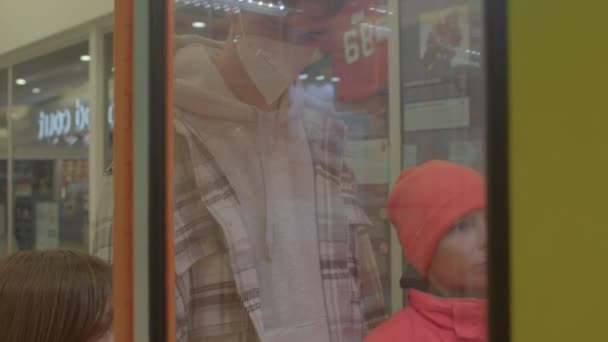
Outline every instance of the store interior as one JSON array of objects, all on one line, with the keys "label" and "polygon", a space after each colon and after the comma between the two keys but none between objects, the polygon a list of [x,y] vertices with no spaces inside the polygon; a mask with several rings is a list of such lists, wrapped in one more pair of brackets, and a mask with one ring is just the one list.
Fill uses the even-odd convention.
[{"label": "store interior", "polygon": [[[434,159],[450,160],[485,172],[485,103],[480,2],[471,0],[446,1],[442,0],[404,2],[396,21],[387,0],[376,0],[344,13],[335,20],[335,25],[312,62],[297,78],[291,89],[333,104],[337,118],[348,125],[347,153],[352,163],[358,183],[359,201],[373,223],[372,242],[385,290],[387,306],[398,307],[394,299],[404,297],[393,285],[400,279],[404,287],[420,286],[420,276],[400,258],[384,206],[396,171]],[[104,131],[103,167],[109,166],[112,160],[113,94],[112,29],[99,27],[103,34],[101,56],[91,56],[89,49],[91,38],[39,55],[33,50],[32,56],[0,69],[0,226],[0,255],[10,250],[64,246],[89,248],[89,189],[92,183],[89,170],[91,95],[99,87],[103,88],[104,127],[96,127]],[[222,1],[176,0],[175,5],[175,31],[178,37],[195,36],[221,41],[228,37],[230,25],[228,15],[233,9]],[[102,84],[91,84],[90,63],[99,63],[103,63]],[[9,199],[14,210],[11,216],[7,212]],[[398,134],[390,128],[399,124]],[[433,46],[433,38],[442,42]],[[397,143],[400,148],[390,148]]]},{"label": "store interior", "polygon": [[[387,0],[353,2],[353,11],[344,11],[336,20],[330,34],[312,62],[299,76],[292,88],[333,104],[337,118],[348,125],[348,141],[346,149],[355,171],[361,205],[373,223],[372,241],[386,294],[403,298],[391,285],[399,281],[403,288],[419,288],[425,286],[419,274],[403,260],[396,260],[395,245],[391,243],[391,230],[385,208],[392,180],[395,176],[391,171],[397,162],[399,170],[437,159],[447,160],[472,167],[485,174],[485,76],[483,70],[482,44],[483,40],[481,2],[468,0],[450,1],[441,0],[404,2],[399,10],[398,27],[390,21],[393,15]],[[221,41],[229,35],[229,15],[235,10],[223,1],[177,0],[175,9],[176,35],[185,37],[193,35]],[[398,60],[388,44],[394,29],[399,29]],[[400,89],[390,89],[389,73],[399,70]],[[390,144],[399,140],[399,155],[391,154]],[[390,126],[396,123],[401,126],[398,138],[391,133]],[[399,302],[386,295],[387,306],[400,306]],[[391,113],[391,101],[397,101],[400,113]],[[403,267],[402,274],[395,274],[395,263]]]}]

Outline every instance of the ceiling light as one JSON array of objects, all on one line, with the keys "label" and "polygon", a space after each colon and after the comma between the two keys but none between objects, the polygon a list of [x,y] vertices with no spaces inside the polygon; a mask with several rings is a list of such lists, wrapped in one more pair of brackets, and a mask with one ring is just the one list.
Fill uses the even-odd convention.
[{"label": "ceiling light", "polygon": [[309,77],[309,75],[307,74],[300,74],[299,77],[300,80],[307,80]]},{"label": "ceiling light", "polygon": [[195,21],[197,22],[193,22],[192,25],[193,28],[202,29],[206,28],[206,23],[201,21]]},{"label": "ceiling light", "polygon": [[33,88],[32,91],[33,94],[39,94],[41,91],[41,89],[39,88]]},{"label": "ceiling light", "polygon": [[22,78],[18,79],[15,81],[17,85],[18,85],[22,86],[27,84],[27,81],[24,79],[20,79]]},{"label": "ceiling light", "polygon": [[321,81],[325,80],[325,76],[324,75],[320,75],[316,77],[317,82],[318,81]]},{"label": "ceiling light", "polygon": [[80,60],[83,62],[87,62],[91,61],[91,57],[88,55],[82,55],[81,57],[80,55]]},{"label": "ceiling light", "polygon": [[338,77],[332,77],[331,81],[334,83],[336,83],[340,82],[341,79]]}]

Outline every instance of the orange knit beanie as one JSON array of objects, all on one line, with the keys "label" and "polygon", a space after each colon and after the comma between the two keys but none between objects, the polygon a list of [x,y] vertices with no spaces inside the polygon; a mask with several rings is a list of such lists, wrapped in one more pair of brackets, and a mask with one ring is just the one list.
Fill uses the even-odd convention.
[{"label": "orange knit beanie", "polygon": [[406,170],[399,177],[389,197],[387,205],[387,212],[390,220],[396,230],[401,245],[407,258],[421,274],[426,274],[438,244],[451,227],[459,218],[472,211],[486,207],[485,181],[479,173],[467,167],[444,161],[431,161],[416,167]]}]

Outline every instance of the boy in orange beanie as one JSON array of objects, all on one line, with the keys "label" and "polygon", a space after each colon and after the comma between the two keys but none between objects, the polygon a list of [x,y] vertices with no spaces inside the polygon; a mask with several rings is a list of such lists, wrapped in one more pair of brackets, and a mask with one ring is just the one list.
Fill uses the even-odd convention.
[{"label": "boy in orange beanie", "polygon": [[391,222],[395,228],[406,257],[425,278],[429,285],[428,292],[410,290],[408,295],[409,305],[394,316],[367,337],[366,342],[434,342],[487,341],[486,292],[487,288],[486,261],[485,183],[483,177],[474,170],[455,164],[443,161],[432,161],[406,171],[400,176],[388,200],[387,209]]}]

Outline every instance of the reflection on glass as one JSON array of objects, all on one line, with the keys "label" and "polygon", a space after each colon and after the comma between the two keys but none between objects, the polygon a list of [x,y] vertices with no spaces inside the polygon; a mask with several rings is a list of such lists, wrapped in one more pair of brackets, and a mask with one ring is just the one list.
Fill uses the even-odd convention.
[{"label": "reflection on glass", "polygon": [[175,186],[178,287],[178,336],[185,341],[360,341],[385,318],[390,284],[389,229],[384,205],[388,194],[388,112],[387,71],[388,47],[387,6],[385,1],[342,1],[338,0],[252,1],[178,1],[176,8],[175,100],[176,110]]},{"label": "reflection on glass", "polygon": [[404,171],[395,184],[388,201],[387,209],[389,217],[395,228],[406,259],[401,285],[407,292],[406,307],[373,333],[366,341],[371,342],[400,340],[423,341],[461,340],[487,341],[486,293],[487,283],[485,196],[485,103],[482,44],[483,34],[481,7],[482,2],[477,0],[417,0],[402,2],[399,13],[401,54],[402,152]]},{"label": "reflection on glass", "polygon": [[[400,12],[401,30],[402,62],[401,67],[403,88],[402,92],[403,110],[403,143],[404,169],[435,159],[446,160],[471,167],[485,175],[485,99],[484,76],[482,65],[482,43],[483,37],[481,9],[481,1],[475,0],[446,1],[442,0],[431,1],[410,1],[403,5]],[[414,267],[405,267],[403,283],[407,287],[416,287],[422,282]]]},{"label": "reflection on glass", "polygon": [[15,155],[14,178],[14,228],[15,244],[19,249],[50,248],[64,246],[84,248],[88,217],[88,153],[90,112],[88,86],[88,64],[91,60],[86,42],[13,66],[13,123],[12,130]]},{"label": "reflection on glass", "polygon": [[[443,0],[399,2],[399,9],[383,0],[298,0],[284,1],[178,0],[176,6],[175,77],[175,202],[178,284],[178,338],[187,341],[215,340],[276,341],[363,341],[373,329],[370,341],[470,339],[485,341],[486,244],[484,165],[484,104],[481,1],[469,0],[447,1]],[[400,297],[391,298],[391,284],[401,277],[408,291],[406,308],[384,324],[386,308]],[[407,259],[403,274],[391,274],[391,247],[389,218],[395,227]],[[402,159],[405,172],[389,194],[389,166]],[[400,89],[388,89],[389,65],[399,70]],[[388,135],[392,119],[402,117],[399,136]],[[460,336],[460,328],[441,330],[439,320],[450,326],[466,325],[466,336]],[[401,104],[400,113],[389,113],[388,102]],[[449,315],[432,316],[438,312],[462,312],[466,318]],[[392,155],[388,147],[397,142],[400,155]],[[390,50],[389,42],[399,41],[400,49]],[[430,316],[413,314],[426,310]],[[390,35],[399,33],[398,39],[390,40]]]},{"label": "reflection on glass", "polygon": [[8,244],[7,237],[8,233],[7,228],[7,161],[8,154],[7,131],[8,98],[8,74],[7,70],[0,70],[0,258],[8,253]]}]

